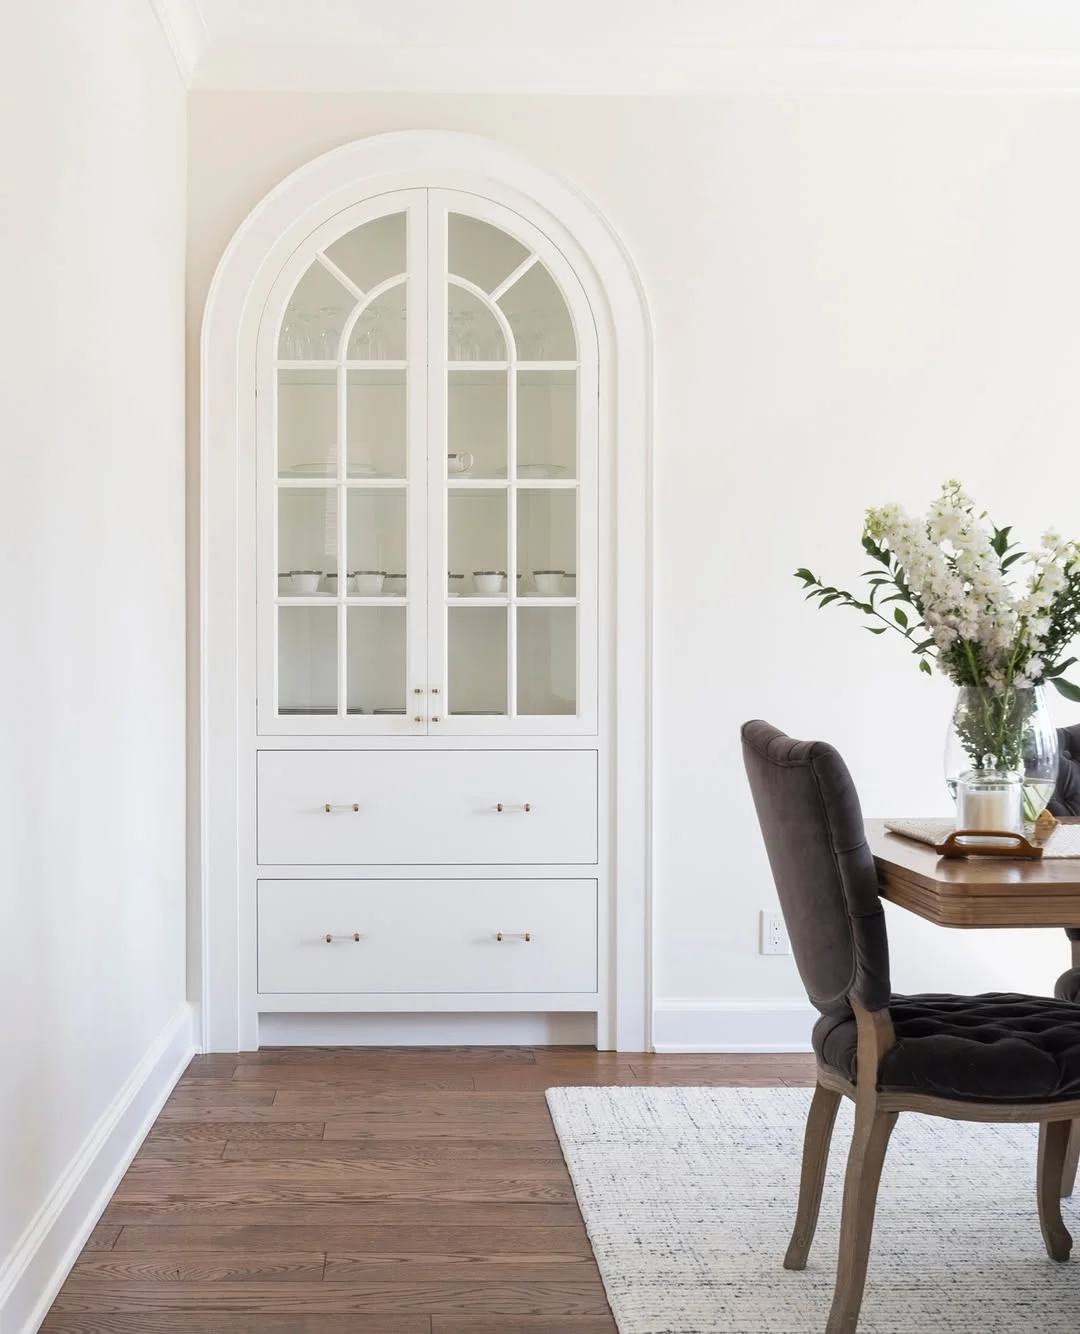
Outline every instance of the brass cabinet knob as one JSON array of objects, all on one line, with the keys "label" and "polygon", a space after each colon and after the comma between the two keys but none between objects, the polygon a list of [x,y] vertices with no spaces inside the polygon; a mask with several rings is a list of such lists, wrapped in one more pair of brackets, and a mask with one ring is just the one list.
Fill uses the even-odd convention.
[{"label": "brass cabinet knob", "polygon": [[434,724],[438,724],[440,721],[440,716],[433,716],[430,721]]},{"label": "brass cabinet knob", "polygon": [[418,724],[422,724],[424,720],[422,716],[414,716],[414,723]]}]

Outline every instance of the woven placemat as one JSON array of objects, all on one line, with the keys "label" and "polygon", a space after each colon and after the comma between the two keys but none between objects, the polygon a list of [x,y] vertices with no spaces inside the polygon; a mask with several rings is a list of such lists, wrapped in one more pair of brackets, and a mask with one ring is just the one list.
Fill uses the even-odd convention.
[{"label": "woven placemat", "polygon": [[[946,819],[899,819],[883,821],[887,830],[919,842],[935,846],[943,842],[955,828],[955,821]],[[1043,845],[1043,858],[1080,858],[1080,824],[1058,824]]]}]

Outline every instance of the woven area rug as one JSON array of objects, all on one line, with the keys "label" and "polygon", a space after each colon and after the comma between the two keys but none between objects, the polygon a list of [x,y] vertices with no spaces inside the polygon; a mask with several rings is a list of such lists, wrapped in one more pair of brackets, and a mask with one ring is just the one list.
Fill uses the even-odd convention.
[{"label": "woven area rug", "polygon": [[[817,1237],[805,1272],[787,1272],[781,1267],[796,1207],[803,1129],[811,1090],[747,1088],[564,1088],[548,1090],[547,1098],[620,1334],[823,1334],[834,1282],[841,1187],[852,1123],[850,1103],[840,1108]],[[1059,1266],[1048,1259],[1042,1246],[1035,1201],[1036,1133],[1034,1127],[978,1125],[901,1114],[885,1162],[859,1334],[1076,1334],[1080,1327],[1080,1199],[1066,1201],[1063,1213],[1077,1244],[1073,1261]]]}]

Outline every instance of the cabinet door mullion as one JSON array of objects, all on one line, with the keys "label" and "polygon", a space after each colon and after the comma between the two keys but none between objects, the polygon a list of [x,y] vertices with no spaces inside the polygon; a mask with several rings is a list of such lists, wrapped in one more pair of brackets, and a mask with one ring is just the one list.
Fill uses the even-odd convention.
[{"label": "cabinet door mullion", "polygon": [[447,211],[437,191],[427,191],[427,241],[425,261],[427,283],[426,338],[426,428],[428,497],[427,504],[428,557],[427,678],[429,716],[440,718],[440,723],[428,725],[436,734],[442,729],[448,700],[447,626],[448,556],[448,491],[445,483],[448,440],[447,329]]},{"label": "cabinet door mullion", "polygon": [[410,726],[409,731],[427,730],[429,717],[428,610],[430,599],[429,547],[428,420],[428,312],[430,304],[428,270],[428,191],[421,191],[409,206],[407,238],[407,454],[407,572],[407,675],[405,704],[410,722],[417,717],[424,721]]}]

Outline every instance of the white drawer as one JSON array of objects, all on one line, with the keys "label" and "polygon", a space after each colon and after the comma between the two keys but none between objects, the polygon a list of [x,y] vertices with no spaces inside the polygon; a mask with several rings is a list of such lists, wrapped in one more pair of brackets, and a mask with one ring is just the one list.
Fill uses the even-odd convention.
[{"label": "white drawer", "polygon": [[425,880],[343,881],[261,880],[258,887],[258,969],[260,993],[595,993],[597,985],[597,882],[593,880]]},{"label": "white drawer", "polygon": [[261,751],[258,756],[258,862],[268,865],[470,865],[595,864],[597,860],[597,754],[593,751]]}]

